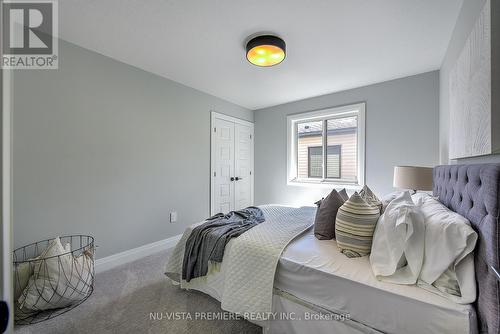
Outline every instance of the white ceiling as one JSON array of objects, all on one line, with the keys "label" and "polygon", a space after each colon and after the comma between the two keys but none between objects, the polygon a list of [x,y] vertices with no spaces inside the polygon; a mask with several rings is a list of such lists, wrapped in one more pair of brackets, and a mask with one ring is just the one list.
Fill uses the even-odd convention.
[{"label": "white ceiling", "polygon": [[[463,0],[207,0],[60,0],[60,37],[81,46],[251,109],[256,109],[438,69],[443,58]],[[278,66],[267,68],[252,66],[245,59],[244,43],[247,37],[258,32],[270,32],[280,35],[287,42],[287,58]]]}]

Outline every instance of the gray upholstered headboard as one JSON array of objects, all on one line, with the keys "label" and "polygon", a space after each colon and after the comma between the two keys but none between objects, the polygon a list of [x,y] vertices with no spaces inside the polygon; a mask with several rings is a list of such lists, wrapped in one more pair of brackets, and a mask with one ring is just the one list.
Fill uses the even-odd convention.
[{"label": "gray upholstered headboard", "polygon": [[476,304],[481,333],[500,334],[500,292],[498,276],[499,260],[499,248],[500,176],[500,164],[477,164],[475,165],[452,165],[435,167],[433,173],[433,192],[435,196],[439,196],[439,201],[452,210],[467,218],[471,223],[478,234],[479,238],[475,253],[475,264],[478,289],[478,298]]}]

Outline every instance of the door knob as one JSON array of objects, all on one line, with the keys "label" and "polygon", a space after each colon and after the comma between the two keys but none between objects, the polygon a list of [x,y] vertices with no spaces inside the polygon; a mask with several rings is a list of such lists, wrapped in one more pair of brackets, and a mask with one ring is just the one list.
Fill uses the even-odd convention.
[{"label": "door knob", "polygon": [[241,177],[236,177],[235,179],[236,181],[244,179]]},{"label": "door knob", "polygon": [[231,176],[230,181],[235,181],[235,179],[236,178],[232,177]]}]

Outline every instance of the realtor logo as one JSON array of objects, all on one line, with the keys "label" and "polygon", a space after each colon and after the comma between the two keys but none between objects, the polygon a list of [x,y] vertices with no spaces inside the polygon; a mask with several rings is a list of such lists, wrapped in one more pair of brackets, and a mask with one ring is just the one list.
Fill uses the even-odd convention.
[{"label": "realtor logo", "polygon": [[56,69],[58,66],[58,49],[57,0],[34,0],[30,1],[18,0],[7,0],[3,2],[2,14],[3,15],[2,40],[2,69]]}]

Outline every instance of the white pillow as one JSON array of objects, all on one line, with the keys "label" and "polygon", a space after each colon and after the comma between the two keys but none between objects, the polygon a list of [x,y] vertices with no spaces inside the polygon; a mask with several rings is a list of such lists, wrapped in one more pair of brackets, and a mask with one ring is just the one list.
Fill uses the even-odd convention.
[{"label": "white pillow", "polygon": [[[32,258],[25,262],[20,263],[16,266],[15,270],[14,285],[14,299],[18,300],[22,293],[28,285],[30,279],[34,272],[35,265],[38,268],[40,265],[40,261],[35,261],[40,259],[40,255],[39,257]],[[71,252],[71,247],[69,243],[67,243],[64,248],[66,252]]]},{"label": "white pillow", "polygon": [[65,307],[75,302],[80,300],[89,293],[92,280],[92,260],[88,255],[83,254],[75,258],[70,252],[63,247],[59,238],[57,238],[52,241],[44,252],[39,256],[40,261],[35,263],[34,272],[30,279],[26,288],[18,299],[19,307],[34,310],[44,310]]},{"label": "white pillow", "polygon": [[33,273],[33,263],[27,262],[22,262],[24,263],[17,264],[15,268],[14,283],[14,297],[16,301],[19,298],[26,287],[27,287],[29,280]]},{"label": "white pillow", "polygon": [[390,193],[382,197],[380,201],[381,201],[382,205],[381,212],[383,213],[386,209],[390,202],[396,198],[402,195],[405,192],[400,191],[397,191]]},{"label": "white pillow", "polygon": [[474,302],[476,298],[476,286],[473,253],[478,237],[467,219],[449,209],[430,195],[421,193],[412,196],[414,201],[418,204],[424,217],[426,229],[425,234],[425,243],[424,260],[418,282],[419,286],[443,296],[457,303],[466,304]]},{"label": "white pillow", "polygon": [[402,284],[416,284],[422,266],[424,251],[424,237],[425,229],[423,217],[420,211],[413,202],[409,192],[400,193],[391,200],[386,209],[378,221],[374,236],[370,258],[372,269],[377,279],[393,283]]}]

